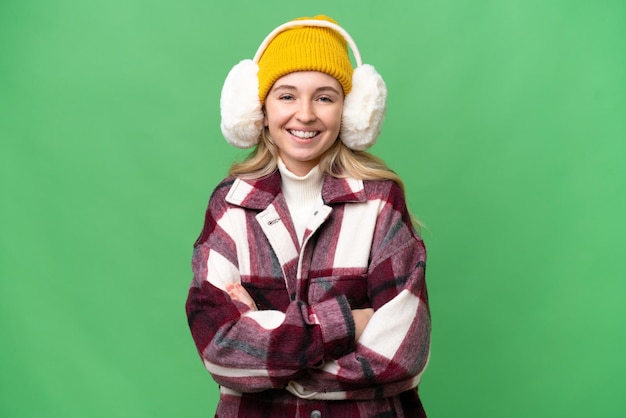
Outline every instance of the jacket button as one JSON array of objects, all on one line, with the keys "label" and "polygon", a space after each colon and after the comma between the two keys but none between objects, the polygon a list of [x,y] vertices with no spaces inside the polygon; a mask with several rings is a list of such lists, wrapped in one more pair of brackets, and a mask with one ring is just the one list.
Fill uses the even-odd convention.
[{"label": "jacket button", "polygon": [[311,418],[321,418],[322,416],[321,412],[319,410],[315,410],[311,412]]}]

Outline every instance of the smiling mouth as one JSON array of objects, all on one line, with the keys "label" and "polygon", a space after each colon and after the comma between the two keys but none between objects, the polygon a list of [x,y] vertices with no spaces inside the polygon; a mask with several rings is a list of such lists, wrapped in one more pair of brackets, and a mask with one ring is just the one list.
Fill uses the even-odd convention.
[{"label": "smiling mouth", "polygon": [[292,135],[297,137],[301,139],[308,139],[312,138],[316,136],[321,132],[317,131],[306,131],[292,130],[288,130],[288,132]]}]

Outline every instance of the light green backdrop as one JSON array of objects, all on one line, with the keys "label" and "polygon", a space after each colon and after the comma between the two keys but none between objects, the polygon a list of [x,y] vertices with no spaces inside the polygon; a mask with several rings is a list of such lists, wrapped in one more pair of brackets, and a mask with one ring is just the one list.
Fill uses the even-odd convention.
[{"label": "light green backdrop", "polygon": [[191,246],[200,230],[207,198],[232,161],[246,154],[227,146],[219,131],[219,92],[226,73],[240,59],[251,58],[263,37],[274,27],[294,17],[323,13],[334,16],[354,37],[366,62],[375,65],[389,86],[388,115],[380,141],[373,149],[405,178],[410,207],[423,222],[429,253],[428,280],[434,321],[432,359],[420,390],[430,418],[623,417],[626,412],[625,262],[626,238],[626,3],[622,0],[293,1],[127,0],[1,0],[0,9],[0,417],[209,417],[216,403],[216,387],[198,358],[186,325],[184,303],[190,278]]}]

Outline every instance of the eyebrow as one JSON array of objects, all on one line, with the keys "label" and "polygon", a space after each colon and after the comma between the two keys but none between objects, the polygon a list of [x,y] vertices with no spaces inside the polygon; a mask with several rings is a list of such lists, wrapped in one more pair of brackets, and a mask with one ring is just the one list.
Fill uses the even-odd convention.
[{"label": "eyebrow", "polygon": [[[289,91],[294,90],[298,90],[296,86],[284,84],[280,85],[279,85],[272,88],[271,91],[287,90]],[[338,90],[331,86],[323,86],[316,89],[315,88],[315,93],[328,91],[333,92],[336,94],[341,94]]]}]

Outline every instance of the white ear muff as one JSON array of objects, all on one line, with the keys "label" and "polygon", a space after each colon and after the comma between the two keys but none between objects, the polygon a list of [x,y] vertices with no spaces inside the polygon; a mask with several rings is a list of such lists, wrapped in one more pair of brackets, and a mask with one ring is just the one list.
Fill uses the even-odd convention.
[{"label": "white ear muff", "polygon": [[364,150],[374,145],[381,131],[386,112],[386,103],[387,91],[386,86],[382,78],[370,64],[363,64],[355,69],[353,74],[352,89],[345,99],[340,133],[340,137],[346,146],[355,150]]},{"label": "white ear muff", "polygon": [[387,89],[382,78],[371,65],[363,64],[357,46],[349,34],[341,27],[329,21],[308,19],[287,22],[273,30],[260,45],[253,60],[243,60],[231,69],[222,88],[220,103],[221,115],[221,129],[224,136],[230,144],[240,148],[248,148],[256,145],[264,128],[262,106],[258,96],[258,62],[267,46],[277,34],[289,28],[305,26],[325,27],[334,30],[342,35],[351,48],[357,65],[353,73],[352,90],[345,98],[341,128],[339,136],[346,146],[355,150],[365,150],[375,143],[381,130],[386,110]]},{"label": "white ear muff", "polygon": [[263,128],[263,115],[261,103],[258,97],[258,65],[250,59],[242,61],[233,67],[227,76],[222,89],[220,102],[221,118],[221,129],[224,136],[229,143],[239,148],[249,148],[257,144]]}]

